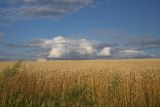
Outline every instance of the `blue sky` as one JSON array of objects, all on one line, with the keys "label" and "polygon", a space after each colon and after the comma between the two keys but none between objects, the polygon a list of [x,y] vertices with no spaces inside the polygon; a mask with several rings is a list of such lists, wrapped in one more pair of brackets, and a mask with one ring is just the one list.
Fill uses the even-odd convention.
[{"label": "blue sky", "polygon": [[109,58],[137,58],[160,57],[160,0],[58,0],[5,0],[1,0],[0,5],[0,60],[6,60],[29,59],[70,59],[86,59]]}]

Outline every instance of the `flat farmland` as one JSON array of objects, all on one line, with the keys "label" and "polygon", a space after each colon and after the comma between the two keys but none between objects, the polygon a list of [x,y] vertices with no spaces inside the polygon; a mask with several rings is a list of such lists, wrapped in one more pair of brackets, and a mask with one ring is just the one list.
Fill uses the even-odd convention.
[{"label": "flat farmland", "polygon": [[0,107],[160,107],[160,59],[129,59],[127,60],[79,60],[73,61],[71,60],[38,62],[25,61],[13,62],[0,62]]}]

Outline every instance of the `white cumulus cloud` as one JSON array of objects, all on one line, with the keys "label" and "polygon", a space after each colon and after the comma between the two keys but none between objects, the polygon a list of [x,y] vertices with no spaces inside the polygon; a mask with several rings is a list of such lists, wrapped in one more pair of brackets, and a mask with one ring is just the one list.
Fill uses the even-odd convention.
[{"label": "white cumulus cloud", "polygon": [[110,56],[111,53],[110,50],[112,48],[108,47],[104,47],[101,49],[96,48],[96,45],[100,45],[90,40],[84,39],[80,39],[66,38],[62,36],[58,36],[51,39],[46,39],[36,40],[32,42],[32,45],[38,46],[44,48],[49,48],[50,50],[47,57],[50,58],[66,58],[73,59],[71,58],[80,59],[94,58],[102,56]]},{"label": "white cumulus cloud", "polygon": [[57,36],[51,39],[35,39],[31,42],[30,46],[36,47],[40,47],[42,51],[38,52],[38,58],[61,59],[95,59],[116,58],[146,58],[153,57],[144,52],[146,51],[135,49],[126,49],[113,47],[113,46],[106,43],[102,43],[102,42],[85,39],[69,38],[61,36]]},{"label": "white cumulus cloud", "polygon": [[52,58],[59,58],[73,54],[82,55],[93,55],[96,51],[96,49],[94,49],[93,44],[92,42],[85,39],[68,39],[61,36],[59,36],[54,38],[51,40],[45,42],[49,44],[50,44],[52,49],[51,50],[49,53],[49,56],[47,57]]},{"label": "white cumulus cloud", "polygon": [[111,54],[111,48],[110,47],[106,47],[102,49],[98,54],[100,56],[110,56]]}]

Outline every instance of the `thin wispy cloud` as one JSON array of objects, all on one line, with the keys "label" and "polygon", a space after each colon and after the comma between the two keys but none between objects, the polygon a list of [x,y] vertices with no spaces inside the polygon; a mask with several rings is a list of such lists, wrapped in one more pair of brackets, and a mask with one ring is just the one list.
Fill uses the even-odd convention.
[{"label": "thin wispy cloud", "polygon": [[1,7],[0,8],[0,18],[4,20],[21,20],[38,19],[48,19],[55,20],[63,17],[66,15],[71,14],[84,8],[85,7],[90,5],[94,3],[96,1],[94,0],[7,0],[1,3],[5,4],[5,6]]},{"label": "thin wispy cloud", "polygon": [[[139,36],[135,35],[131,35],[125,32],[115,30],[107,29],[95,29],[94,32],[99,35],[103,35],[102,36],[107,38],[111,38],[115,40],[121,41],[120,44],[129,47],[133,47],[139,49],[145,50],[146,49],[153,49],[160,48],[160,37],[159,37],[152,35],[141,35]],[[118,43],[117,44],[118,46]]]},{"label": "thin wispy cloud", "polygon": [[147,55],[144,51],[140,50],[130,49],[125,49],[127,50],[123,50],[119,51],[119,58],[121,56],[123,58],[137,58],[140,57],[138,58],[152,57],[152,55]]},{"label": "thin wispy cloud", "polygon": [[110,58],[116,59],[116,58],[120,59],[133,58],[152,58],[157,57],[151,54],[146,53],[145,51],[136,49],[133,49],[129,47],[127,48],[114,48],[114,50],[112,50],[112,56]]},{"label": "thin wispy cloud", "polygon": [[0,32],[0,42],[1,44],[4,40],[4,33]]},{"label": "thin wispy cloud", "polygon": [[155,49],[160,48],[160,37],[147,36],[143,36],[143,37],[132,39],[128,40],[128,43],[125,45],[135,46],[140,48],[141,49]]}]

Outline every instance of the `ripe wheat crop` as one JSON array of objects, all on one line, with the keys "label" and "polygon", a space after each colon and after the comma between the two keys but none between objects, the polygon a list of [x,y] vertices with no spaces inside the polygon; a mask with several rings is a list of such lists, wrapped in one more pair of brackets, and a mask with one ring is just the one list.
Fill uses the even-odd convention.
[{"label": "ripe wheat crop", "polygon": [[20,61],[16,63],[14,62],[0,62],[0,107],[160,107],[160,59],[147,59],[145,60],[97,60],[75,61],[58,61],[36,62],[22,62]]}]

